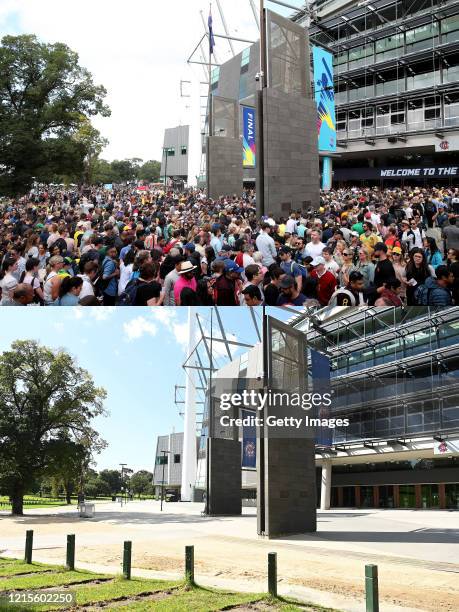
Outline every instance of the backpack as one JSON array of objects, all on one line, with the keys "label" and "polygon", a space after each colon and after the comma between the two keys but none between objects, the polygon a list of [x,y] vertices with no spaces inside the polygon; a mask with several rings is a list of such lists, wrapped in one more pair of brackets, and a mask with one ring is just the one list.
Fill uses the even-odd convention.
[{"label": "backpack", "polygon": [[300,269],[302,277],[303,278],[307,278],[308,276],[307,267],[302,264],[295,262],[297,261],[292,261],[291,263],[290,274],[293,278],[294,274],[293,273],[294,265],[297,265]]},{"label": "backpack", "polygon": [[355,297],[352,293],[352,292],[344,288],[339,288],[334,292],[329,301],[329,306],[336,306],[337,304],[337,299],[339,294],[344,294],[349,298],[350,302],[349,306],[355,306],[357,305],[357,301]]},{"label": "backpack", "polygon": [[417,305],[422,305],[426,306],[429,305],[430,294],[431,292],[431,288],[426,287],[426,285],[420,285],[416,290],[414,295],[415,299]]},{"label": "backpack", "polygon": [[432,201],[431,202],[430,200],[425,203],[425,212],[430,213],[434,213],[436,212],[436,208]]},{"label": "backpack", "polygon": [[140,284],[138,277],[129,281],[124,290],[118,298],[117,303],[118,306],[133,306],[135,302],[137,294],[138,289]]}]

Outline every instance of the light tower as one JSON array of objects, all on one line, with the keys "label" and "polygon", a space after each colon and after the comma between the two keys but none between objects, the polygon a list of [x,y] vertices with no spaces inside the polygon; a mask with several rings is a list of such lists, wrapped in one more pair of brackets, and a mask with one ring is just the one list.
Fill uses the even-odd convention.
[{"label": "light tower", "polygon": [[[197,462],[196,421],[196,397],[195,374],[194,368],[187,368],[186,373],[185,396],[184,429],[183,456],[181,491],[181,501],[192,501],[193,497],[193,489],[196,480]],[[188,312],[188,341],[187,354],[191,355],[195,347],[196,338],[195,333],[196,312],[194,307],[189,307]]]}]

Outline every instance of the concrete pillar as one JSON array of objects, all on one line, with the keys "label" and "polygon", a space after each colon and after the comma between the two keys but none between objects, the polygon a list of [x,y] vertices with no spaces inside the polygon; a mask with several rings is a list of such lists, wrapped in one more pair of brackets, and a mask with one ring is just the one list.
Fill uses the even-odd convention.
[{"label": "concrete pillar", "polygon": [[332,158],[328,156],[324,156],[322,159],[322,184],[321,186],[323,191],[329,191],[332,187],[332,182],[333,162]]},{"label": "concrete pillar", "polygon": [[331,459],[324,459],[322,463],[321,480],[321,491],[320,510],[330,510],[331,487],[332,471]]},{"label": "concrete pillar", "polygon": [[[196,370],[192,369],[188,369],[186,378],[185,401],[184,428],[181,489],[181,501],[192,501],[192,495],[196,480],[197,466],[196,422],[196,395],[195,374]],[[189,307],[188,312],[188,356],[194,350],[196,342],[195,334],[196,312],[194,307]]]}]

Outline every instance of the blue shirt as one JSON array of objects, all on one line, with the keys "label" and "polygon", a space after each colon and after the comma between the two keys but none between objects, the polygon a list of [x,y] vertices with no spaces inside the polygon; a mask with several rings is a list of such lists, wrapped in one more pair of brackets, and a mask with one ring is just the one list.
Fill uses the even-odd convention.
[{"label": "blue shirt", "polygon": [[[115,262],[111,258],[107,256],[103,261],[102,270],[103,278],[105,279],[109,276],[115,272],[116,268]],[[108,296],[117,296],[117,279],[114,277],[110,279],[110,280],[107,286],[104,291]]]}]

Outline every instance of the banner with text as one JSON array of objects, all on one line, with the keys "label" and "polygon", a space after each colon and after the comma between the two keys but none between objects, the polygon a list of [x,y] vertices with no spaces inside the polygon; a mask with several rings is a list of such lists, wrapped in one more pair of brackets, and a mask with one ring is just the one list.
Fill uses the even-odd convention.
[{"label": "banner with text", "polygon": [[336,120],[333,77],[333,55],[320,47],[313,47],[314,94],[318,113],[318,145],[319,151],[332,152],[336,152]]},{"label": "banner with text", "polygon": [[242,106],[243,120],[243,168],[256,168],[256,124],[255,109],[247,106]]}]

